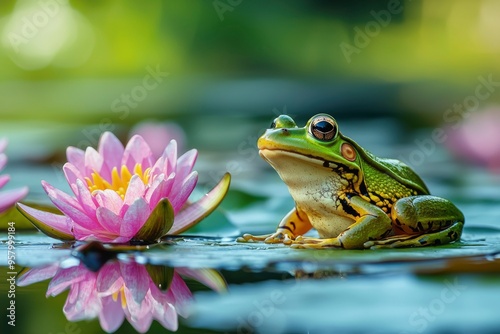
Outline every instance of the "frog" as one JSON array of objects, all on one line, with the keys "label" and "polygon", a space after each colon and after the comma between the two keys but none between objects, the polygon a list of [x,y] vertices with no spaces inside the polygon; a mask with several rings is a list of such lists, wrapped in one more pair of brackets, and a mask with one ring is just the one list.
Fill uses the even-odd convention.
[{"label": "frog", "polygon": [[[304,127],[298,127],[292,117],[285,115],[278,116],[257,142],[260,156],[272,166],[286,185],[295,205],[292,209],[279,223],[275,233],[260,235],[245,234],[236,240],[240,242],[263,242],[271,244],[284,244],[293,248],[322,249],[328,248],[359,249],[418,247],[449,244],[460,240],[465,220],[463,213],[450,200],[431,195],[425,183],[411,167],[399,160],[377,157],[340,132],[337,121],[329,114],[317,114],[309,119]],[[317,230],[317,236],[303,236],[312,229]]]}]

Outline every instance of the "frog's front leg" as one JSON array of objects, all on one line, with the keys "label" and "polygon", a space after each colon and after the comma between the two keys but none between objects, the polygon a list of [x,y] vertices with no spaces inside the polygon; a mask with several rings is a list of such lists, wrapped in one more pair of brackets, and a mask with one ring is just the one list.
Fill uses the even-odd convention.
[{"label": "frog's front leg", "polygon": [[306,214],[298,211],[295,207],[282,219],[275,233],[257,236],[254,236],[250,234],[245,234],[237,239],[238,242],[263,241],[267,243],[280,243],[289,244],[298,236],[304,234],[309,231],[312,227]]},{"label": "frog's front leg", "polygon": [[460,239],[465,219],[461,211],[452,203],[445,199],[428,195],[423,196],[415,196],[403,198],[397,201],[393,207],[391,213],[391,217],[396,235],[376,241],[370,241],[365,243],[365,247],[370,248],[420,247],[424,246],[446,244]]},{"label": "frog's front leg", "polygon": [[347,206],[339,205],[344,210],[346,214],[353,216],[356,221],[344,231],[334,238],[320,239],[311,239],[301,238],[292,243],[292,248],[310,248],[314,249],[323,248],[339,247],[347,249],[357,249],[364,248],[364,243],[370,240],[377,240],[382,238],[392,232],[392,227],[391,220],[387,214],[380,208],[366,201],[358,196],[354,196],[349,199],[344,197],[343,200],[347,202]]}]

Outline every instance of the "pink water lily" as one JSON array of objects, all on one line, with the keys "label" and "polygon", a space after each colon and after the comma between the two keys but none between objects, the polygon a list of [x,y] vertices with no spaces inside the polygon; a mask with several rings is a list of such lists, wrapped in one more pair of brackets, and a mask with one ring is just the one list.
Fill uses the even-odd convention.
[{"label": "pink water lily", "polygon": [[[0,213],[5,211],[27,195],[28,191],[28,187],[23,187],[10,190],[5,190],[0,192]],[[7,162],[7,156],[3,153],[7,145],[7,139],[0,139],[0,171],[4,168]],[[10,179],[9,175],[0,175],[0,189],[4,187],[8,183]]]},{"label": "pink water lily", "polygon": [[464,160],[487,168],[496,173],[500,172],[500,148],[498,144],[500,137],[500,107],[496,106],[492,106],[485,109],[481,109],[472,113],[460,122],[446,128],[446,139],[445,144],[456,156]]},{"label": "pink water lily", "polygon": [[136,135],[131,138],[125,147],[111,132],[105,132],[100,139],[97,150],[89,146],[85,151],[71,146],[67,150],[68,161],[62,168],[73,193],[71,196],[42,180],[42,186],[53,203],[62,214],[40,210],[21,204],[17,206],[35,226],[48,235],[63,240],[93,240],[112,243],[124,243],[132,240],[153,242],[165,234],[177,234],[187,229],[198,222],[215,209],[225,195],[229,186],[230,177],[228,173],[211,192],[194,204],[188,205],[187,201],[197,182],[198,174],[193,168],[198,152],[193,149],[178,158],[176,141],[172,140],[166,147],[159,158],[155,159],[149,146],[141,136]]},{"label": "pink water lily", "polygon": [[[147,266],[135,263],[108,262],[97,272],[90,271],[82,264],[68,268],[61,268],[58,263],[42,268],[35,268],[21,274],[16,283],[20,286],[25,286],[51,278],[46,295],[55,296],[68,289],[70,290],[63,309],[64,314],[69,321],[91,320],[98,317],[102,329],[108,333],[116,331],[122,324],[125,318],[139,333],[147,332],[154,318],[168,330],[175,331],[178,327],[178,315],[187,318],[186,303],[192,300],[192,294],[181,276],[192,278],[217,291],[222,291],[226,289],[224,280],[217,271],[206,269],[176,269],[154,266]],[[161,280],[168,285],[161,289],[157,280]]]}]

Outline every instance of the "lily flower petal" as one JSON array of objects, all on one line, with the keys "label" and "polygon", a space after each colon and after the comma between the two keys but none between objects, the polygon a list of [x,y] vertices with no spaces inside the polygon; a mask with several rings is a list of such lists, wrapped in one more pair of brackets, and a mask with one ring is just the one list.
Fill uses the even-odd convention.
[{"label": "lily flower petal", "polygon": [[109,178],[111,171],[106,167],[104,163],[104,159],[95,149],[91,147],[87,147],[85,154],[85,174],[89,175],[95,172],[97,172],[104,177]]},{"label": "lily flower petal", "polygon": [[150,168],[153,164],[152,152],[149,147],[142,137],[135,135],[130,140],[127,145],[123,154],[122,165],[126,165],[129,170],[133,170],[136,164],[139,164],[145,168]]},{"label": "lily flower petal", "polygon": [[99,207],[96,212],[97,214],[97,219],[101,225],[104,229],[110,231],[112,235],[113,234],[118,235],[120,232],[120,228],[122,224],[122,219],[109,209],[105,207]]},{"label": "lily flower petal", "polygon": [[170,142],[165,149],[165,150],[162,156],[165,160],[165,164],[163,172],[166,176],[176,171],[177,159],[177,143],[175,140],[171,140]]},{"label": "lily flower petal", "polygon": [[141,179],[139,175],[134,175],[130,181],[129,185],[124,198],[124,204],[127,205],[131,205],[137,198],[141,198],[144,196],[145,188],[144,182]]},{"label": "lily flower petal", "polygon": [[[179,192],[176,192],[173,196],[169,196],[171,203],[175,213],[177,213],[182,207],[194,189],[198,179],[198,175],[197,172],[192,172],[183,182]],[[174,185],[175,187],[175,182]]]},{"label": "lily flower petal", "polygon": [[163,198],[167,197],[171,192],[175,179],[175,175],[170,175],[165,181],[164,174],[161,174],[155,181],[146,193],[146,198],[149,202],[152,209],[155,208],[151,206],[153,206],[157,203]]},{"label": "lily flower petal", "polygon": [[69,162],[65,163],[63,167],[63,171],[67,180],[75,195],[77,195],[77,191],[76,182],[78,180],[84,180],[84,178],[79,169],[75,167],[76,166]]},{"label": "lily flower petal", "polygon": [[107,296],[105,297],[101,297],[102,310],[99,314],[99,322],[103,330],[109,333],[115,332],[122,324],[125,318],[125,315],[122,309],[121,300],[114,300],[112,296]]},{"label": "lily flower petal", "polygon": [[100,206],[108,209],[119,216],[123,206],[123,200],[115,191],[108,189],[104,190],[97,190],[94,196],[97,202]]},{"label": "lily flower petal", "polygon": [[229,188],[231,177],[229,173],[226,173],[218,184],[211,191],[196,202],[188,206],[179,212],[176,216],[172,228],[169,232],[171,234],[178,234],[188,229],[196,224],[215,210],[217,206],[221,203]]},{"label": "lily flower petal", "polygon": [[67,319],[71,321],[78,321],[97,317],[102,307],[101,301],[94,292],[95,290],[95,280],[86,280],[79,283],[76,288],[71,289],[63,309],[63,311]]},{"label": "lily flower petal", "polygon": [[[26,196],[28,192],[27,186],[22,188],[14,189],[0,192],[0,213],[8,209],[13,206],[17,202]],[[7,145],[7,140],[4,138],[0,138],[0,170],[2,170],[7,163],[8,159],[5,153],[3,153]],[[7,184],[10,179],[9,175],[0,175],[0,189]]]},{"label": "lily flower petal", "polygon": [[23,187],[21,188],[13,189],[5,191],[0,192],[0,212],[4,211],[10,207],[16,202],[20,200],[25,197],[28,193],[28,189],[27,187]]},{"label": "lily flower petal", "polygon": [[59,269],[59,264],[55,263],[57,264],[52,264],[45,267],[38,268],[34,268],[20,273],[16,283],[19,286],[26,286],[46,280],[55,276]]},{"label": "lily flower petal", "polygon": [[41,231],[50,237],[55,238],[61,240],[74,240],[75,238],[72,232],[71,227],[68,223],[68,218],[63,215],[59,215],[44,211],[35,209],[17,202],[17,206],[20,212],[36,227]]},{"label": "lily flower petal", "polygon": [[150,211],[148,203],[142,198],[138,198],[128,209],[123,218],[123,223],[120,230],[120,235],[125,236],[132,238],[139,231],[146,221],[150,215]]},{"label": "lily flower petal", "polygon": [[75,147],[69,146],[66,151],[66,154],[68,162],[73,165],[83,167],[80,171],[83,175],[85,172],[84,168],[85,164],[85,153],[84,151],[80,149]]},{"label": "lily flower petal", "polygon": [[89,218],[74,197],[72,197],[58,189],[55,188],[48,183],[42,180],[42,185],[47,194],[57,208],[63,212],[74,221],[83,226],[87,226],[92,228],[97,227],[95,223],[90,217]]},{"label": "lily flower petal", "polygon": [[96,201],[89,191],[88,187],[84,185],[82,180],[78,179],[76,182],[76,187],[77,191],[76,195],[79,203],[83,210],[86,215],[92,218],[95,217],[96,209],[97,209],[96,205]]},{"label": "lily flower petal", "polygon": [[0,178],[0,188],[1,188],[10,181],[10,176],[8,175],[1,175]]},{"label": "lily flower petal", "polygon": [[193,167],[196,160],[197,159],[198,151],[193,149],[187,152],[179,158],[177,162],[176,173],[176,179],[178,182],[173,186],[175,187],[192,172]]},{"label": "lily flower petal", "polygon": [[132,295],[135,302],[139,304],[144,300],[149,289],[149,282],[151,279],[149,275],[144,266],[136,263],[130,263],[126,264],[120,263],[120,269],[122,277],[123,277],[125,286],[130,290]]},{"label": "lily flower petal", "polygon": [[107,166],[110,171],[116,166],[120,165],[124,151],[124,147],[117,137],[110,132],[105,132],[102,136],[98,146],[98,150],[99,154],[103,157],[104,162]]},{"label": "lily flower petal", "polygon": [[[158,312],[155,313],[155,317],[162,325],[162,326],[171,331],[178,331],[178,318],[177,313],[175,307],[171,304],[163,305],[155,302],[155,308]],[[179,313],[179,315],[183,315]]]},{"label": "lily flower petal", "polygon": [[187,302],[193,298],[192,294],[185,282],[177,272],[174,272],[172,282],[169,291],[172,295],[173,299],[171,302],[177,304],[179,307],[180,314],[185,316],[188,314],[184,313]]},{"label": "lily flower petal", "polygon": [[123,282],[123,276],[122,278],[120,267],[118,263],[107,263],[99,270],[96,288],[98,292],[101,296],[107,296],[119,292],[124,283]]},{"label": "lily flower petal", "polygon": [[47,296],[51,295],[55,296],[59,294],[74,284],[81,281],[87,280],[89,275],[93,275],[93,273],[88,271],[85,267],[81,266],[73,267],[67,269],[63,269],[58,271],[49,284],[47,292]]}]

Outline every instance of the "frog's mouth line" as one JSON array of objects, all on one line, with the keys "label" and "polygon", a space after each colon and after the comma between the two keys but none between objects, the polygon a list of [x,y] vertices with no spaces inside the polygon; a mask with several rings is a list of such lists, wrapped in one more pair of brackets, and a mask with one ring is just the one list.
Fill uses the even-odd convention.
[{"label": "frog's mouth line", "polygon": [[337,168],[338,164],[334,162],[326,160],[322,158],[315,156],[307,154],[303,154],[286,150],[280,149],[274,149],[264,148],[259,150],[259,155],[268,161],[272,161],[273,159],[268,157],[269,153],[277,155],[282,155],[287,156],[310,163],[316,165],[320,165],[326,168]]}]

